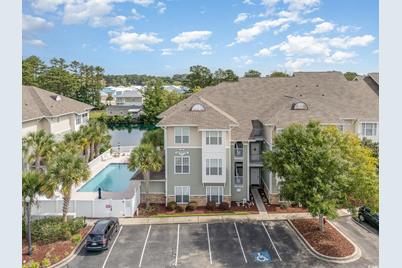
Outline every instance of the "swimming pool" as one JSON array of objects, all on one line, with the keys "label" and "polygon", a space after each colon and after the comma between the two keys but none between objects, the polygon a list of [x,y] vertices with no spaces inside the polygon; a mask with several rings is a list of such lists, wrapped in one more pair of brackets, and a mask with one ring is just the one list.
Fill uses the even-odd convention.
[{"label": "swimming pool", "polygon": [[135,172],[130,171],[127,164],[115,163],[111,163],[98,173],[77,191],[79,192],[94,192],[98,191],[99,186],[103,191],[110,192],[122,192],[126,190],[129,184],[129,182]]}]

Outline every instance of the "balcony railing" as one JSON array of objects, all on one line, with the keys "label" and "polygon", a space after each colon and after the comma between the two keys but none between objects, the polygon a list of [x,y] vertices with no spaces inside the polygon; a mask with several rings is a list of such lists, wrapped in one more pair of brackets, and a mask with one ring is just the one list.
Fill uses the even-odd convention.
[{"label": "balcony railing", "polygon": [[262,155],[260,154],[250,154],[250,161],[254,162],[258,162],[262,160]]},{"label": "balcony railing", "polygon": [[235,152],[235,157],[243,157],[243,148],[236,148],[233,150],[235,150],[234,154]]}]

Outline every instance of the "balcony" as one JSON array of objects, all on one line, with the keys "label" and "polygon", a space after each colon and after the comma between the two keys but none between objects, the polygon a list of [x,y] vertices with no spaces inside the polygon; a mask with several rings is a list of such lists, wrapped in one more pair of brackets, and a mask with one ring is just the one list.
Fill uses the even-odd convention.
[{"label": "balcony", "polygon": [[243,148],[236,148],[235,147],[234,152],[235,157],[243,157]]}]

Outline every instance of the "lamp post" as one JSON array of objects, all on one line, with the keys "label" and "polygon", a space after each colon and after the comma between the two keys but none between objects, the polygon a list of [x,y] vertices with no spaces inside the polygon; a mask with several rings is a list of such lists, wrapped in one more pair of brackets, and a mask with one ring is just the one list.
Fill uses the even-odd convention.
[{"label": "lamp post", "polygon": [[31,256],[32,256],[32,244],[31,237],[30,220],[30,204],[31,198],[28,196],[25,197],[26,209],[26,216],[27,232],[26,237],[27,235],[28,243],[28,255]]}]

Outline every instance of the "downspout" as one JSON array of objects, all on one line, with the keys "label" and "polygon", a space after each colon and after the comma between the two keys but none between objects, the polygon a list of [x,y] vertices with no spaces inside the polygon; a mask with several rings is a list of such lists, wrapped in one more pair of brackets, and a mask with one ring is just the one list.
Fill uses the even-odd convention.
[{"label": "downspout", "polygon": [[163,127],[164,133],[164,139],[165,157],[165,190],[165,206],[167,206],[168,200],[168,195],[167,197],[168,191],[167,193],[168,186],[167,188],[168,178],[167,173],[168,169],[168,165],[167,164],[168,160],[167,147],[167,132],[166,127]]}]

